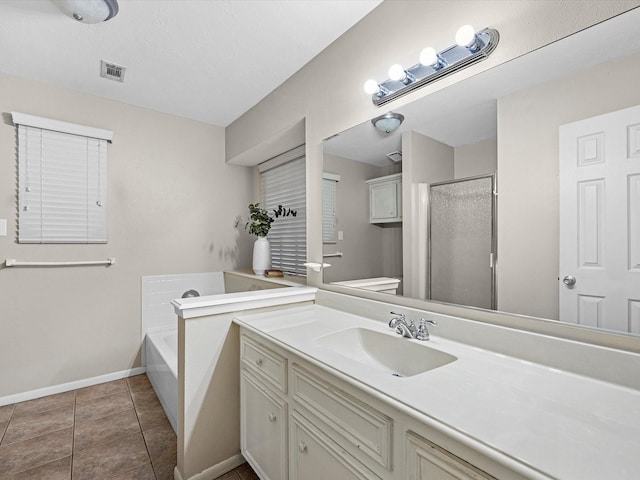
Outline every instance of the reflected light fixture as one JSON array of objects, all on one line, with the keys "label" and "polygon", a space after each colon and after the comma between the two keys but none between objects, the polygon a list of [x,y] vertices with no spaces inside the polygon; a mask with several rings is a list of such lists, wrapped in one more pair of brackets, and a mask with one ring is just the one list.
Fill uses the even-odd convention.
[{"label": "reflected light fixture", "polygon": [[83,23],[93,24],[106,21],[116,16],[119,10],[119,8],[117,0],[58,0],[58,4],[63,8],[66,13],[70,15],[76,20]]},{"label": "reflected light fixture", "polygon": [[464,25],[457,30],[455,37],[456,44],[438,52],[432,47],[427,47],[422,50],[419,56],[419,62],[408,69],[397,63],[391,66],[388,73],[389,79],[379,83],[374,79],[367,80],[364,85],[365,92],[371,96],[374,105],[381,106],[419,88],[472,65],[485,59],[495,50],[499,41],[499,34],[497,30],[487,28],[477,32],[471,25]]},{"label": "reflected light fixture", "polygon": [[396,130],[402,123],[404,119],[404,115],[398,113],[390,112],[383,115],[377,117],[371,120],[372,124],[380,131],[383,133],[388,134]]}]

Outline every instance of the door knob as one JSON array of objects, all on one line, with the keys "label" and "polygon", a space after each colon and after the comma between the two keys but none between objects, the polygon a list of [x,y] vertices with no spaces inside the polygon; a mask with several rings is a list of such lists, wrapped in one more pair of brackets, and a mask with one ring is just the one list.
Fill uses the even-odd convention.
[{"label": "door knob", "polygon": [[572,286],[576,284],[576,278],[570,275],[568,275],[563,278],[563,283],[568,286]]}]

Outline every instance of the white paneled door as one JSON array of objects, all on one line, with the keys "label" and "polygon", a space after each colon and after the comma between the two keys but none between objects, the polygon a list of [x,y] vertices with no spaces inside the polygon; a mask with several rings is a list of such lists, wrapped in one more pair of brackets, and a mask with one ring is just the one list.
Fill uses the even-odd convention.
[{"label": "white paneled door", "polygon": [[560,243],[559,283],[560,320],[599,328],[640,334],[640,105],[561,126],[560,131]]}]

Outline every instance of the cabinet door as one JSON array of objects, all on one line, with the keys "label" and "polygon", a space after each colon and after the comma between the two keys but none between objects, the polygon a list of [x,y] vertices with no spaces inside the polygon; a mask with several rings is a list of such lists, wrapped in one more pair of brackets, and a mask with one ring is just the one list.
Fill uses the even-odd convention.
[{"label": "cabinet door", "polygon": [[398,198],[398,181],[393,181],[370,185],[370,217],[371,222],[381,222],[394,220],[398,220],[401,215],[399,211]]},{"label": "cabinet door", "polygon": [[295,410],[292,415],[291,468],[291,480],[324,480],[328,479],[351,480],[379,480],[379,477],[372,473],[356,460],[350,456],[342,449],[338,447],[316,427],[308,420]]},{"label": "cabinet door", "polygon": [[259,475],[262,480],[284,480],[288,479],[287,426],[287,404],[274,393],[250,375],[243,371],[241,375],[241,451],[245,458]]},{"label": "cabinet door", "polygon": [[496,480],[494,477],[480,470],[426,439],[412,432],[407,432],[406,441],[407,480]]}]

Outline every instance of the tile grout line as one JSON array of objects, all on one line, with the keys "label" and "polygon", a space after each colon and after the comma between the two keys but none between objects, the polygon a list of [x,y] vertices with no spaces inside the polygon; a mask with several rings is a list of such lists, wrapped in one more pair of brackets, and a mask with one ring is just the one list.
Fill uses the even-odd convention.
[{"label": "tile grout line", "polygon": [[4,429],[2,433],[2,435],[0,435],[0,445],[2,445],[2,441],[4,440],[4,436],[5,436],[14,414],[16,406],[16,403],[11,406],[13,407],[11,410],[11,414],[10,414]]},{"label": "tile grout line", "polygon": [[[128,379],[123,379],[126,386],[126,391],[131,401],[133,408],[134,413],[139,427],[139,432],[132,433],[127,435],[134,435],[138,433],[142,436],[144,442],[144,435],[142,435],[142,427],[139,420],[135,406]],[[135,470],[142,465],[139,465],[125,471],[120,471],[109,477],[111,479],[116,478],[120,476],[125,473],[131,472]],[[107,395],[103,395],[99,398],[103,398],[115,395],[118,395],[118,393],[112,393]],[[147,458],[149,461],[150,466],[151,462],[148,450],[145,443],[145,449],[147,452]],[[103,417],[99,417],[93,420],[98,420],[107,416],[112,415],[110,414]],[[154,472],[153,471],[154,479],[157,480]],[[117,440],[111,440],[115,442]]]},{"label": "tile grout line", "polygon": [[157,476],[155,470],[154,465],[151,458],[151,454],[148,447],[147,440],[144,434],[143,427],[140,421],[137,408],[136,403],[131,390],[131,385],[127,377],[126,382],[127,388],[134,408],[134,412],[136,416],[136,419],[140,428],[140,433],[142,437],[145,447],[153,475],[155,480],[157,480]]},{"label": "tile grout line", "polygon": [[74,470],[75,446],[76,421],[77,403],[77,390],[74,390],[73,413],[72,437],[71,448],[71,457],[69,477],[70,480],[73,480]]}]

